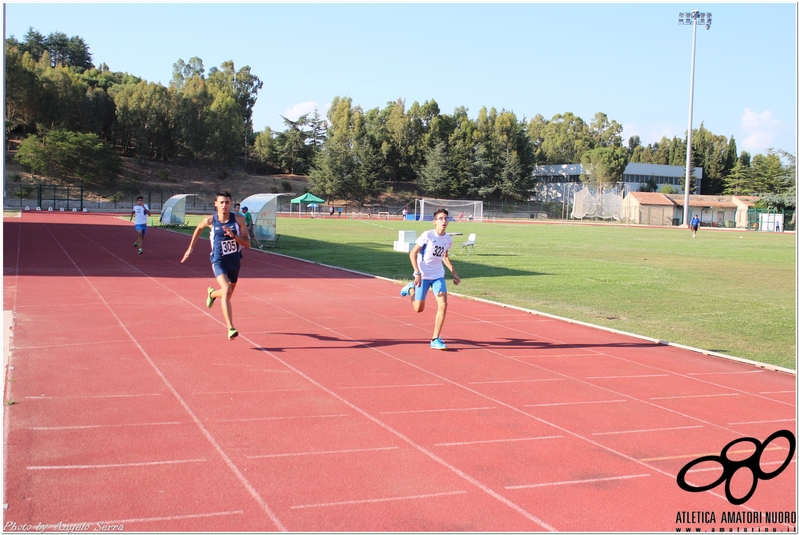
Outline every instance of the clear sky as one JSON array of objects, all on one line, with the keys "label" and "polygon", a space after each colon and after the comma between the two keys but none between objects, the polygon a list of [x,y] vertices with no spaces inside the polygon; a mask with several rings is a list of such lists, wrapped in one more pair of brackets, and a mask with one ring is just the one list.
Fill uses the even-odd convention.
[{"label": "clear sky", "polygon": [[200,57],[206,70],[232,59],[237,70],[246,65],[264,82],[254,112],[254,129],[285,130],[281,115],[293,119],[316,108],[324,115],[334,96],[346,96],[366,111],[402,97],[409,104],[434,99],[444,114],[464,105],[474,119],[482,106],[513,111],[519,119],[573,112],[588,123],[598,111],[623,125],[625,140],[637,134],[645,145],[663,137],[684,136],[688,126],[692,39],[692,27],[678,25],[678,13],[695,9],[712,13],[712,28],[697,28],[693,126],[702,124],[716,135],[734,136],[739,152],[764,153],[770,146],[797,153],[797,8],[795,3],[345,3],[9,3],[5,5],[5,34],[21,39],[30,27],[45,35],[57,31],[82,37],[90,48],[95,66],[105,62],[112,71],[122,71],[168,86],[174,62]]}]

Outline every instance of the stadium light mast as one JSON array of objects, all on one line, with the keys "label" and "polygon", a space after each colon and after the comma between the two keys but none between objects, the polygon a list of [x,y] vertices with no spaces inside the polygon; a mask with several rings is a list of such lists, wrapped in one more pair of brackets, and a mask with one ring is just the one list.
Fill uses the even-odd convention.
[{"label": "stadium light mast", "polygon": [[686,169],[683,224],[688,227],[689,203],[689,196],[691,175],[692,143],[692,126],[694,83],[695,61],[696,35],[697,24],[705,25],[706,29],[710,30],[712,13],[702,13],[696,10],[691,12],[679,13],[679,25],[693,25],[693,36],[690,85],[688,134],[687,146]]}]

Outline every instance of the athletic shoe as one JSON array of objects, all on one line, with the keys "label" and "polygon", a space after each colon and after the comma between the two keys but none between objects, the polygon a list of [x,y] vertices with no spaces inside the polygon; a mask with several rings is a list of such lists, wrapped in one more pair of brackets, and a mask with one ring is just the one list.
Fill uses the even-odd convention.
[{"label": "athletic shoe", "polygon": [[143,254],[143,252],[142,248],[139,248],[138,250],[138,254]]},{"label": "athletic shoe", "polygon": [[437,338],[432,340],[429,346],[433,349],[442,350],[446,350],[448,349],[446,345],[440,337]]},{"label": "athletic shoe", "polygon": [[414,282],[410,282],[401,289],[400,295],[404,297],[408,296],[410,294],[410,290],[414,287]]},{"label": "athletic shoe", "polygon": [[214,291],[214,287],[208,287],[207,292],[207,299],[206,304],[209,309],[212,307],[215,300],[215,298],[211,297],[212,292]]},{"label": "athletic shoe", "polygon": [[138,247],[139,243],[138,245],[138,241],[137,241],[135,242],[134,243],[134,248]]},{"label": "athletic shoe", "polygon": [[230,328],[228,331],[228,336],[229,340],[231,340],[239,335],[238,331],[234,328]]}]

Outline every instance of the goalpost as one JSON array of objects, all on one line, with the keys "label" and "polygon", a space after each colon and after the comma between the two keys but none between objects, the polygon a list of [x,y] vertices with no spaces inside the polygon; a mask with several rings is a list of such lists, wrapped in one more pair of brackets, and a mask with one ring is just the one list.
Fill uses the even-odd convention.
[{"label": "goalpost", "polygon": [[483,218],[483,201],[463,200],[447,200],[439,199],[423,198],[417,200],[419,208],[418,216],[418,220],[423,221],[432,221],[433,213],[440,208],[444,208],[449,212],[449,216],[455,221],[471,221],[482,222]]}]

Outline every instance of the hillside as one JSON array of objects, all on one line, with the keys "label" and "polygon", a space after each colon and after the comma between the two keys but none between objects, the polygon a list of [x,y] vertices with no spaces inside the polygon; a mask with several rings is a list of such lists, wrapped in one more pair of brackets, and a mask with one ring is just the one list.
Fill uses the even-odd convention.
[{"label": "hillside", "polygon": [[[242,168],[208,169],[177,164],[148,161],[137,162],[134,158],[123,157],[123,171],[113,185],[104,187],[84,186],[84,198],[89,201],[129,200],[147,192],[162,191],[166,193],[205,193],[212,194],[218,191],[229,191],[235,198],[242,199],[250,195],[260,193],[293,193],[300,196],[311,188],[306,176],[285,174],[269,175],[246,174]],[[19,193],[32,192],[37,184],[80,186],[80,183],[53,176],[33,176],[12,160],[16,151],[10,150],[6,152],[5,178],[6,192],[9,199],[18,198]],[[402,188],[408,191],[394,195],[390,192],[381,196],[378,202],[406,202],[417,193],[413,188]],[[339,200],[334,204],[358,204],[353,201],[348,203]]]}]

